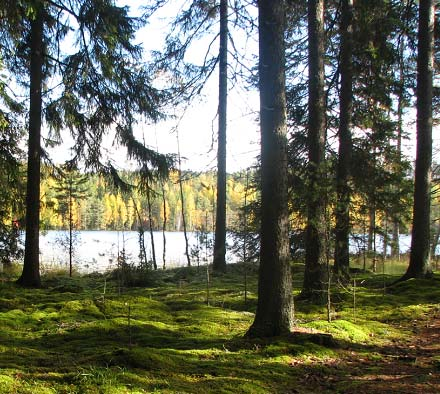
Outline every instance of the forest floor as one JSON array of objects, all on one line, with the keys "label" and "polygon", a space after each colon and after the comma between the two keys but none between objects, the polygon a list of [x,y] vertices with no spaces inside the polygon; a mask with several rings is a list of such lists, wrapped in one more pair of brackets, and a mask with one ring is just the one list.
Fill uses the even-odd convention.
[{"label": "forest floor", "polygon": [[[210,273],[208,286],[205,266],[146,273],[128,269],[107,274],[67,277],[65,273],[49,273],[43,277],[43,289],[23,289],[14,284],[17,272],[0,274],[0,393],[35,394],[204,393],[255,394],[278,393],[369,393],[374,390],[383,393],[440,393],[440,277],[437,273],[430,280],[412,280],[388,287],[398,276],[372,273],[353,273],[353,283],[347,286],[332,286],[330,320],[327,307],[296,300],[295,305],[296,330],[290,336],[267,339],[248,339],[243,336],[253,321],[257,297],[257,270],[255,266],[229,265],[227,274],[215,275]],[[297,263],[293,267],[295,294],[300,290],[302,265]]]},{"label": "forest floor", "polygon": [[317,359],[313,366],[300,382],[302,386],[292,389],[291,393],[317,393],[326,392],[362,394],[375,392],[382,393],[433,393],[440,393],[440,314],[439,309],[421,319],[414,319],[407,327],[399,326],[412,332],[407,338],[392,341],[392,345],[384,346],[378,346],[370,345],[368,353],[362,346],[354,345],[337,351],[333,359],[324,361],[326,365],[325,373],[317,373],[315,366],[323,362]]}]

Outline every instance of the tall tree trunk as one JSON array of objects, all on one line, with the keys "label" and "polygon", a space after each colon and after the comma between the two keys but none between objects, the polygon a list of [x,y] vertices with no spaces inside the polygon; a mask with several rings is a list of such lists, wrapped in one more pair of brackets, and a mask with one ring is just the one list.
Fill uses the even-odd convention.
[{"label": "tall tree trunk", "polygon": [[41,287],[41,281],[39,267],[39,234],[40,220],[39,216],[40,210],[40,163],[41,149],[40,145],[41,133],[43,65],[43,24],[42,5],[37,3],[35,18],[31,23],[30,52],[31,50],[30,69],[30,99],[29,122],[28,153],[27,176],[26,213],[26,229],[25,252],[23,270],[21,275],[17,282],[22,286],[31,287]]},{"label": "tall tree trunk", "polygon": [[185,242],[185,253],[187,260],[187,266],[190,267],[191,263],[189,249],[189,242],[187,232],[185,209],[184,199],[183,186],[181,166],[180,143],[179,138],[178,131],[176,131],[177,144],[178,150],[178,177],[179,187],[181,206],[181,217],[183,226],[183,230]]},{"label": "tall tree trunk", "polygon": [[247,204],[249,185],[249,170],[247,167],[246,172],[245,182],[244,195],[243,216],[243,263],[246,264],[248,259],[247,251],[248,245],[247,241],[248,237],[248,232],[247,211]]},{"label": "tall tree trunk", "polygon": [[152,208],[151,197],[151,191],[150,186],[148,180],[147,181],[146,185],[147,189],[146,191],[147,201],[148,213],[149,223],[149,228],[151,247],[152,252],[153,266],[154,270],[157,270],[157,263],[155,250],[155,246],[153,228],[152,222],[153,222]]},{"label": "tall tree trunk", "polygon": [[[403,37],[400,42],[399,53],[399,85],[398,96],[397,119],[397,152],[398,156],[397,161],[398,171],[400,171],[401,164],[402,150],[403,119],[404,97],[404,85],[405,81],[404,70],[404,51],[405,47]],[[393,224],[392,235],[393,239],[391,245],[391,257],[400,261],[400,223],[398,217],[393,217]]]},{"label": "tall tree trunk", "polygon": [[417,69],[417,146],[415,169],[415,180],[413,214],[412,235],[409,267],[401,280],[425,277],[430,271],[429,255],[430,243],[430,220],[431,186],[432,140],[432,115],[433,53],[434,5],[432,0],[420,0],[419,8],[418,46]]},{"label": "tall tree trunk", "polygon": [[162,190],[162,194],[163,214],[162,235],[163,241],[163,252],[162,256],[163,260],[163,268],[165,271],[166,267],[166,236],[167,216],[166,201],[164,184],[165,183],[161,182]]},{"label": "tall tree trunk", "polygon": [[219,61],[219,100],[218,113],[219,119],[217,165],[217,197],[215,227],[215,233],[213,265],[213,270],[222,272],[226,272],[226,262],[225,258],[226,250],[226,140],[227,118],[227,60],[228,10],[228,0],[220,0],[220,38]]},{"label": "tall tree trunk", "polygon": [[69,176],[69,231],[69,276],[72,277],[73,271],[73,225],[74,227],[73,218],[73,198],[72,194],[73,192],[72,188],[73,188],[71,175],[67,175]]},{"label": "tall tree trunk", "polygon": [[334,268],[335,273],[340,279],[347,280],[349,277],[349,244],[350,222],[350,187],[349,183],[352,149],[352,136],[351,132],[352,124],[352,104],[353,100],[352,85],[353,78],[352,59],[353,0],[342,0],[341,19],[341,28],[340,69],[341,79],[340,106],[339,143],[336,185],[337,189],[336,222],[335,227],[335,245]]},{"label": "tall tree trunk", "polygon": [[281,0],[260,0],[258,4],[259,12],[259,73],[261,140],[261,204],[260,259],[258,289],[258,301],[255,319],[247,334],[252,337],[270,337],[290,332],[293,324],[293,305],[288,232],[289,228],[287,181],[287,144],[285,78],[285,49],[284,42],[285,20],[285,2]]},{"label": "tall tree trunk", "polygon": [[324,0],[309,0],[308,5],[308,34],[309,38],[308,59],[309,70],[308,131],[309,173],[309,194],[307,218],[305,270],[303,286],[301,297],[325,302],[326,276],[327,267],[326,260],[326,203],[325,190],[322,186],[326,182],[324,177],[326,128],[325,123],[324,61]]}]

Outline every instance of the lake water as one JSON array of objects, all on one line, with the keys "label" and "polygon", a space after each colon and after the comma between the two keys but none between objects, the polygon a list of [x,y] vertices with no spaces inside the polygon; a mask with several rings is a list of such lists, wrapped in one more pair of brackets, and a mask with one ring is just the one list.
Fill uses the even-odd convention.
[{"label": "lake water", "polygon": [[[129,262],[137,264],[139,260],[139,254],[138,233],[134,231],[77,231],[76,235],[77,239],[75,244],[74,259],[75,269],[81,273],[98,272],[103,272],[117,267],[117,255],[124,249]],[[40,258],[42,269],[60,268],[68,268],[69,257],[67,244],[67,231],[48,231],[40,234]],[[184,266],[188,265],[185,254],[185,241],[183,232],[166,232],[166,268]],[[153,232],[157,264],[159,268],[163,268],[163,237],[162,232]],[[400,253],[405,253],[409,252],[411,236],[402,234],[400,238]],[[206,264],[206,261],[212,262],[211,249],[202,247],[200,249],[200,264]],[[152,253],[149,233],[145,233],[145,243],[148,260],[152,260]],[[190,250],[197,245],[197,233],[188,231]],[[359,252],[363,245],[351,239],[350,252],[354,254]],[[378,253],[382,253],[383,245],[381,237],[377,236],[376,244]],[[238,258],[228,251],[227,256],[227,262],[236,262]],[[195,259],[191,259],[193,267],[198,264]],[[228,243],[232,243],[232,239],[228,239]],[[212,242],[212,233],[210,236]]]},{"label": "lake water", "polygon": [[[116,268],[118,256],[124,248],[127,261],[136,264],[139,260],[139,234],[135,231],[77,231],[74,249],[74,255],[75,269],[83,273],[92,272],[103,272],[110,269]],[[67,267],[69,259],[68,244],[68,231],[48,231],[40,234],[40,258],[42,269],[49,269],[53,267]],[[183,232],[165,232],[166,242],[166,267],[187,266],[187,261],[185,254],[185,240]],[[153,232],[156,260],[158,267],[163,268],[163,232]],[[152,260],[152,253],[150,233],[145,232],[144,239],[148,260]],[[188,236],[190,248],[197,246],[197,234],[189,231]],[[201,254],[206,258],[199,263],[206,263],[211,257],[202,246]],[[234,260],[233,256],[227,255],[228,260]],[[197,265],[197,261],[193,260],[191,265]]]}]

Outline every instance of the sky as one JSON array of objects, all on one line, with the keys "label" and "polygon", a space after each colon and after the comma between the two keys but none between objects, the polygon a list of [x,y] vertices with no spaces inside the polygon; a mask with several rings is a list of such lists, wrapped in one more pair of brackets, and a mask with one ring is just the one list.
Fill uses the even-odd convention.
[{"label": "sky", "polygon": [[[216,166],[216,155],[217,151],[216,138],[218,127],[217,109],[218,105],[218,73],[214,72],[199,96],[187,107],[173,108],[167,112],[172,116],[166,121],[162,121],[156,124],[140,123],[135,129],[135,135],[148,146],[162,153],[177,153],[177,142],[176,129],[178,129],[180,149],[182,160],[182,168],[197,171],[215,170]],[[259,97],[257,91],[246,89],[238,84],[232,87],[230,83],[228,96],[227,131],[227,171],[232,173],[253,165],[260,150],[259,143],[260,137],[258,119]],[[144,47],[146,51],[162,49],[165,36],[168,31],[170,22],[185,2],[181,0],[170,0],[166,6],[152,18],[150,23],[138,32],[137,39]],[[189,49],[188,60],[199,64],[205,55],[208,44],[207,40],[202,39]],[[256,42],[236,43],[237,48],[243,51],[243,57],[257,55],[258,47]],[[125,148],[120,148],[116,151],[109,148],[110,155],[119,167],[130,167],[129,163],[122,164],[125,159]],[[145,2],[133,0],[118,0],[117,5],[128,5],[133,16],[142,11],[138,8]],[[212,54],[218,55],[218,46],[213,45]]]},{"label": "sky", "polygon": [[[177,138],[175,130],[179,133],[179,141],[183,168],[198,171],[214,170],[216,166],[216,154],[217,150],[216,139],[218,128],[217,108],[218,104],[218,73],[214,72],[210,79],[198,98],[185,108],[181,107],[172,110],[173,119],[153,125],[141,124],[138,131],[148,144],[152,140],[152,145],[157,142],[158,152],[167,153],[177,153]],[[239,85],[229,87],[228,98],[227,127],[227,172],[233,172],[245,168],[253,164],[259,152],[259,131],[258,118],[259,98],[257,90],[249,91]],[[156,14],[149,24],[138,33],[138,39],[144,46],[146,50],[161,50],[166,33],[170,30],[169,24],[185,2],[181,0],[171,0],[166,7]],[[209,41],[203,38],[189,49],[188,56],[189,61],[200,64],[206,53]],[[246,47],[237,42],[237,47],[243,51],[243,57],[257,55],[258,46],[256,42]],[[133,0],[119,0],[117,4],[130,6],[133,13],[139,12],[138,5],[144,3]],[[214,45],[212,51],[216,56],[218,52],[218,46]]]},{"label": "sky", "polygon": [[[166,109],[169,116],[168,120],[154,124],[150,122],[139,122],[134,128],[135,136],[149,147],[163,153],[178,154],[176,130],[178,130],[183,169],[198,171],[215,170],[217,149],[216,138],[218,127],[217,109],[218,105],[218,73],[214,72],[199,96],[185,107]],[[227,133],[227,172],[235,172],[253,165],[260,150],[259,141],[260,137],[258,119],[259,98],[257,90],[250,90],[239,84],[232,86],[230,84],[228,94]],[[152,17],[149,24],[138,31],[136,41],[144,47],[147,60],[150,51],[163,49],[165,35],[169,30],[169,24],[186,0],[169,0],[168,5]],[[125,147],[114,146],[114,136],[110,133],[104,140],[103,155],[113,162],[116,168],[136,169],[136,164],[127,160]],[[66,160],[66,153],[74,144],[73,139],[66,137],[61,148],[48,149],[55,162],[62,162]],[[188,51],[188,61],[199,62],[206,54],[207,42],[202,39]],[[141,11],[140,7],[148,2],[134,0],[117,0],[117,6],[130,6],[130,14],[137,17]],[[236,47],[243,51],[243,56],[250,57],[258,54],[257,42],[244,43],[236,42]],[[211,48],[213,54],[218,53],[218,45]]]},{"label": "sky", "polygon": [[[175,130],[178,130],[183,169],[198,171],[216,170],[216,136],[218,128],[217,108],[218,104],[218,73],[215,72],[198,98],[185,108],[181,107],[168,111],[171,116],[168,120],[155,124],[140,122],[135,129],[136,136],[150,147],[162,153],[177,154],[177,138]],[[258,120],[259,97],[257,90],[250,90],[238,84],[230,88],[228,94],[227,151],[227,171],[232,172],[244,169],[254,164],[260,151],[260,136]],[[169,24],[186,0],[169,0],[168,5],[155,15],[148,25],[140,30],[137,35],[137,41],[143,45],[148,57],[148,50],[162,50],[165,36],[169,29]],[[114,138],[110,135],[105,141],[104,152],[117,168],[135,168],[136,164],[127,161],[125,148],[113,146]],[[237,39],[234,44],[246,59],[257,55],[258,47],[256,42]],[[198,62],[205,56],[207,42],[202,40],[189,51],[188,60]],[[411,139],[403,142],[405,152],[411,157],[415,157],[415,123],[407,126]],[[119,6],[129,6],[132,15],[138,15],[141,11],[139,7],[147,2],[135,0],[116,0]],[[57,149],[52,152],[55,161],[65,161],[65,149]],[[438,128],[433,130],[434,146],[440,145]],[[73,146],[74,141],[67,139],[63,147]],[[214,45],[212,50],[215,54],[218,48]]]}]

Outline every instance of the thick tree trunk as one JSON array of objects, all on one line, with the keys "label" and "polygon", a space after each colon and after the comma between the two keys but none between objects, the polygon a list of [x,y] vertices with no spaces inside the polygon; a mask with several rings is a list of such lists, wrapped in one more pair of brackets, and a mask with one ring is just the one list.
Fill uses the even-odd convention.
[{"label": "thick tree trunk", "polygon": [[301,297],[325,302],[326,298],[327,257],[326,244],[326,211],[325,182],[325,142],[326,138],[325,121],[324,67],[324,0],[310,0],[308,4],[308,24],[309,46],[308,53],[309,75],[309,98],[308,105],[309,109],[308,130],[309,172],[309,191],[306,236],[306,250],[304,279]]},{"label": "thick tree trunk", "polygon": [[415,169],[415,181],[411,249],[409,267],[401,280],[425,277],[430,271],[429,257],[430,245],[430,217],[431,183],[432,141],[432,116],[433,50],[434,8],[433,0],[420,0],[419,5],[418,55],[417,62],[417,147]]},{"label": "thick tree trunk", "polygon": [[342,0],[341,19],[341,28],[340,68],[341,80],[340,104],[339,145],[336,186],[337,186],[336,222],[335,227],[335,245],[334,270],[337,277],[344,280],[348,280],[349,276],[349,244],[350,222],[350,187],[349,182],[351,161],[352,141],[351,129],[352,125],[351,117],[352,109],[352,82],[353,78],[352,63],[352,34],[353,12],[353,0]]},{"label": "thick tree trunk", "polygon": [[255,319],[247,334],[252,337],[270,337],[290,332],[293,324],[293,305],[288,233],[289,227],[287,181],[287,154],[285,76],[285,50],[284,43],[285,13],[284,0],[260,0],[258,4],[259,12],[259,74],[260,100],[261,146],[261,201],[260,260],[258,290],[258,301]]},{"label": "thick tree trunk", "polygon": [[227,112],[227,52],[228,18],[227,14],[228,10],[228,0],[220,0],[220,39],[219,62],[219,101],[218,114],[219,118],[218,141],[217,166],[217,198],[216,211],[215,234],[214,248],[213,269],[216,271],[226,272],[226,262],[225,258],[226,252],[226,146]]},{"label": "thick tree trunk", "polygon": [[35,19],[31,23],[31,34],[30,43],[31,47],[30,74],[30,101],[29,124],[28,154],[27,177],[26,212],[26,229],[25,252],[23,270],[21,275],[17,282],[21,285],[27,287],[41,287],[41,282],[39,268],[39,233],[40,221],[39,217],[40,209],[40,165],[41,149],[40,145],[41,133],[42,93],[43,69],[43,22],[42,7],[40,3],[36,9]]}]

